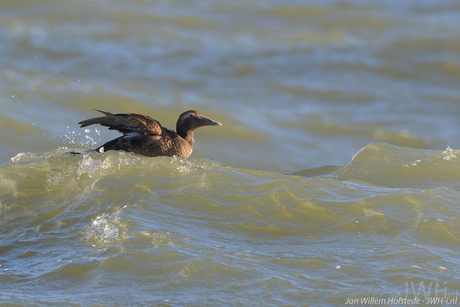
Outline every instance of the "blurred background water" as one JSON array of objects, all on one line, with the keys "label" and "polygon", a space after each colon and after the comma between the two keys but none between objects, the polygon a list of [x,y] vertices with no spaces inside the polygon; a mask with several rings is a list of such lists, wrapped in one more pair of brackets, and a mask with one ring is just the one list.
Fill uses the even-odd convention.
[{"label": "blurred background water", "polygon": [[[405,296],[409,285],[437,285],[451,294],[458,290],[458,195],[460,163],[455,148],[459,148],[460,74],[460,2],[447,0],[363,1],[261,1],[106,0],[62,1],[1,0],[0,5],[0,203],[1,212],[0,281],[3,289],[0,300],[14,304],[138,304],[335,305],[344,305],[347,296]],[[74,157],[64,154],[69,150],[88,150],[119,135],[104,128],[79,129],[76,122],[97,115],[91,108],[147,114],[173,129],[179,113],[192,109],[221,122],[223,127],[198,129],[194,151],[188,161],[176,158],[150,159],[123,153],[90,154]]]}]

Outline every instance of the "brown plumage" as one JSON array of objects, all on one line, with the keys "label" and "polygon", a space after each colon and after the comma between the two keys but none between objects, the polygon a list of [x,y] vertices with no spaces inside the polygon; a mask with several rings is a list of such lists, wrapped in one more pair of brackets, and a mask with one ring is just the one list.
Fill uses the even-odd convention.
[{"label": "brown plumage", "polygon": [[209,125],[214,125],[221,126],[221,123],[210,119],[193,110],[187,111],[180,115],[176,125],[176,132],[161,126],[159,122],[148,116],[133,113],[127,114],[114,114],[103,110],[93,109],[104,114],[104,116],[89,119],[79,122],[81,128],[95,124],[99,124],[103,126],[109,127],[109,130],[116,130],[124,134],[122,136],[106,143],[94,150],[99,152],[103,152],[111,150],[121,150],[135,153],[150,157],[161,156],[182,156],[187,158],[191,155],[194,143],[193,132],[196,128]]}]

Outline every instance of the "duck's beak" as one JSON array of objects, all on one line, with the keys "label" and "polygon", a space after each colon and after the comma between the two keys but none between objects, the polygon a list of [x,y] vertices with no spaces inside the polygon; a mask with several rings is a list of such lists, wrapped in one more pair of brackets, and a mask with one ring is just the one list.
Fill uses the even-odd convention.
[{"label": "duck's beak", "polygon": [[222,126],[222,124],[220,122],[212,120],[212,119],[202,116],[202,119],[208,122],[204,125],[217,126]]},{"label": "duck's beak", "polygon": [[211,120],[209,124],[207,125],[216,126],[221,126],[223,125],[219,122]]}]

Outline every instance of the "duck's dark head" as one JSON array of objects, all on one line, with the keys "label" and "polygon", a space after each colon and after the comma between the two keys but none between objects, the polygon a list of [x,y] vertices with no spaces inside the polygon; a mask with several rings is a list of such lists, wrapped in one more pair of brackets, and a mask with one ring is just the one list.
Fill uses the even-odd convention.
[{"label": "duck's dark head", "polygon": [[213,120],[202,115],[196,111],[190,110],[181,114],[178,119],[176,127],[176,131],[181,137],[186,138],[190,134],[193,139],[193,134],[191,134],[195,129],[204,126],[221,126],[221,123]]}]

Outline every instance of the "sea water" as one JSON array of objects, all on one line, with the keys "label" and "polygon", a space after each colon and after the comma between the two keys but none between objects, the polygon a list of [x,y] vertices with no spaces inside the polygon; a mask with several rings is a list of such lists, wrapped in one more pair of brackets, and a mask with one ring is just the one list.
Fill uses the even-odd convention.
[{"label": "sea water", "polygon": [[[358,304],[456,304],[460,285],[458,274],[460,195],[460,97],[460,7],[456,1],[261,1],[184,1],[180,0],[130,1],[4,0],[0,4],[0,304],[12,306],[142,306],[223,306],[338,306]],[[103,127],[79,128],[78,121],[99,115],[90,108],[147,114],[172,130],[180,112],[193,109],[222,123],[222,127],[202,127],[195,132],[195,150],[190,158],[170,157],[149,158],[123,152],[96,153],[90,150],[120,135]],[[68,151],[81,151],[82,155],[70,155]]]}]

